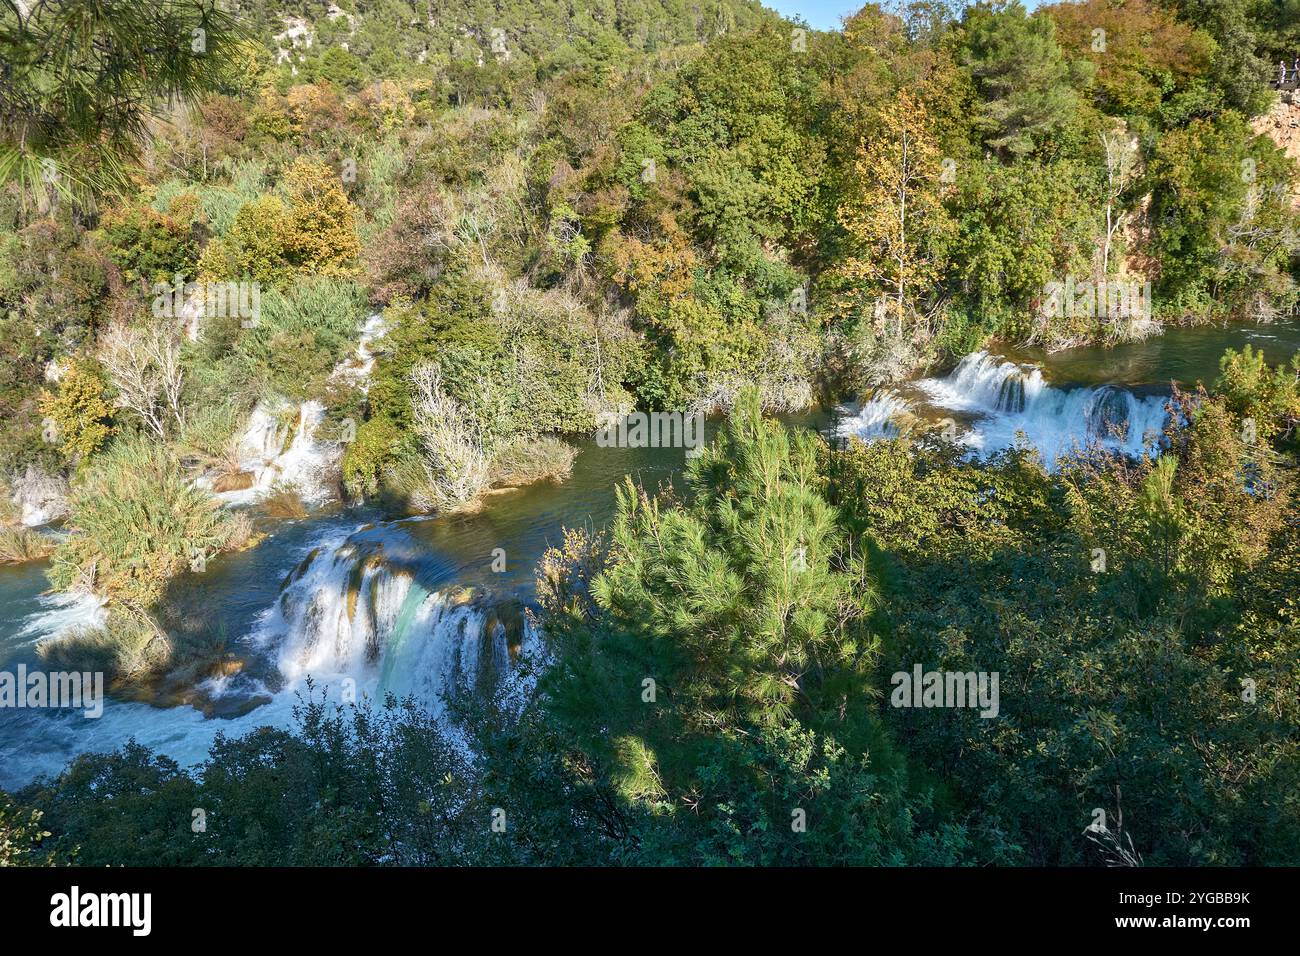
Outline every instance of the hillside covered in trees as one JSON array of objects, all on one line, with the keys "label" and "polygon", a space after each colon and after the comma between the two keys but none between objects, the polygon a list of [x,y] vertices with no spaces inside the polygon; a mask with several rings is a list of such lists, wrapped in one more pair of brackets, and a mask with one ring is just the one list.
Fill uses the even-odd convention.
[{"label": "hillside covered in trees", "polygon": [[[143,0],[132,14],[82,0],[0,6],[0,478],[5,484],[0,563],[47,561],[50,587],[99,601],[95,625],[40,645],[49,667],[105,672],[115,695],[156,703],[236,672],[229,644],[187,623],[175,597],[199,575],[322,509],[363,509],[367,521],[491,513],[498,492],[564,480],[599,423],[632,410],[717,416],[717,438],[667,487],[624,481],[608,528],[572,521],[538,563],[526,618],[542,646],[519,680],[453,705],[446,720],[394,699],[338,708],[309,686],[291,725],[220,737],[197,769],[133,742],[0,797],[0,864],[468,864],[1273,865],[1300,861],[1300,512],[1293,481],[1300,445],[1300,357],[1280,366],[1249,347],[1224,354],[1218,375],[1172,389],[1162,427],[1137,457],[1092,447],[1059,462],[1024,444],[977,458],[943,438],[944,422],[891,423],[877,441],[831,441],[791,417],[874,396],[983,350],[1122,346],[1191,326],[1287,321],[1300,304],[1300,170],[1260,118],[1292,103],[1273,83],[1300,53],[1297,0],[1069,0],[1028,11],[1019,0],[868,4],[830,33],[784,19],[751,0],[336,0]],[[890,674],[937,670],[1001,674],[999,713],[892,706]],[[345,592],[351,616],[368,570],[360,564]],[[190,832],[193,807],[205,807],[209,830]]]}]

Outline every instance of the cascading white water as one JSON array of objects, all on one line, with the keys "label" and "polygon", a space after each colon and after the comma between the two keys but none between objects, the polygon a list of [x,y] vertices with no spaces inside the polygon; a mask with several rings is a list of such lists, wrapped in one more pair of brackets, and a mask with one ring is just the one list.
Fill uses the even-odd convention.
[{"label": "cascading white water", "polygon": [[107,619],[106,601],[101,597],[85,591],[52,592],[42,595],[39,600],[41,610],[26,620],[16,633],[17,638],[30,640],[35,643],[50,639],[51,635],[61,635],[81,630],[89,631],[103,626]]},{"label": "cascading white water", "polygon": [[376,359],[372,346],[388,332],[388,326],[381,313],[374,313],[368,317],[362,327],[356,351],[353,357],[340,363],[332,372],[332,376],[350,381],[363,392],[368,392],[370,378]]},{"label": "cascading white water", "polygon": [[984,352],[976,352],[963,358],[947,377],[921,380],[918,384],[936,406],[959,411],[974,411],[988,413],[1022,414],[1039,399],[1047,387],[1039,369],[1027,369]]},{"label": "cascading white water", "polygon": [[[334,550],[314,552],[291,574],[276,605],[265,616],[255,639],[277,648],[279,671],[293,685],[309,676],[321,683],[349,677],[358,689],[380,699],[389,692],[400,698],[410,696],[435,716],[444,712],[447,695],[488,688],[509,671],[510,653],[505,625],[494,618],[491,607],[465,599],[461,591],[429,590],[419,583],[411,570],[392,564],[385,558],[382,542],[348,543]],[[520,634],[525,646],[535,640],[528,622],[522,619]]]},{"label": "cascading white water", "polygon": [[[1141,396],[1117,385],[1057,389],[1046,382],[1040,369],[1011,362],[983,351],[964,357],[949,375],[917,381],[914,388],[924,396],[920,404],[932,411],[953,411],[973,420],[958,439],[975,453],[988,454],[1016,445],[1022,438],[1037,449],[1050,468],[1059,459],[1093,444],[1134,457],[1160,440],[1167,417],[1164,397],[1156,395]],[[841,422],[841,433],[872,440],[896,433],[898,417],[905,411],[920,411],[890,392],[866,402],[858,414]]]},{"label": "cascading white water", "polygon": [[[326,415],[325,405],[315,400],[307,400],[294,409],[286,402],[259,403],[253,410],[238,444],[240,469],[252,478],[249,487],[219,493],[217,497],[228,505],[250,505],[278,482],[296,487],[305,503],[317,504],[331,497],[333,492],[325,478],[337,465],[344,448],[339,435],[321,435]],[[366,393],[376,359],[373,346],[388,330],[382,316],[377,313],[369,316],[361,327],[355,353],[338,364],[331,373],[331,377],[347,383]],[[212,479],[200,479],[201,487],[211,487]]]},{"label": "cascading white water", "polygon": [[299,405],[293,424],[285,424],[287,407],[259,404],[252,413],[238,446],[241,469],[253,477],[250,487],[217,495],[228,504],[248,504],[280,481],[295,486],[305,501],[314,502],[328,498],[329,491],[322,479],[340,453],[337,443],[319,441],[317,432],[325,418],[325,408],[320,402],[312,400]]},{"label": "cascading white water", "polygon": [[855,409],[842,409],[843,413],[836,430],[841,437],[852,435],[868,440],[894,438],[900,434],[899,419],[911,410],[909,404],[894,392],[882,389]]},{"label": "cascading white water", "polygon": [[[77,753],[114,751],[132,739],[191,768],[204,760],[218,733],[234,737],[261,726],[290,727],[308,676],[328,702],[409,697],[443,724],[450,740],[463,747],[468,745],[447,712],[447,703],[458,695],[501,687],[520,705],[530,692],[531,669],[519,669],[520,661],[541,655],[541,637],[519,608],[468,599],[460,589],[426,589],[402,563],[385,557],[385,546],[424,555],[397,531],[335,527],[305,546],[299,564],[288,576],[275,603],[263,611],[247,639],[269,664],[261,669],[205,680],[197,689],[205,700],[227,704],[228,719],[211,719],[201,706],[154,707],[149,704],[109,699],[100,718],[91,720],[57,711],[7,711],[0,735],[0,787],[16,789],[40,774],[57,774]],[[27,620],[19,635],[32,644],[104,622],[102,604],[87,596],[55,595],[42,599],[43,610]]]}]

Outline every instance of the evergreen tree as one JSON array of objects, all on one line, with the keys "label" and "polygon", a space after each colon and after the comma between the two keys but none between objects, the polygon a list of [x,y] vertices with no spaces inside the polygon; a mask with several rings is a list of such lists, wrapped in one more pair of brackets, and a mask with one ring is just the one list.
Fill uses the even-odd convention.
[{"label": "evergreen tree", "polygon": [[1020,0],[998,0],[991,4],[969,8],[962,27],[962,64],[970,71],[982,102],[974,122],[986,145],[1005,157],[1022,157],[1034,151],[1074,119],[1081,105],[1078,90],[1090,82],[1095,69],[1084,60],[1069,60],[1058,45],[1053,21],[1046,15],[1028,16]]},{"label": "evergreen tree", "polygon": [[190,100],[219,86],[238,35],[233,19],[210,0],[143,0],[127,3],[104,3],[97,0],[59,0],[30,4],[22,0],[6,0],[0,15],[0,185],[15,181],[29,198],[45,197],[51,192],[67,196],[89,194],[125,180],[125,166],[144,138],[149,119],[160,105]]},{"label": "evergreen tree", "polygon": [[928,802],[925,793],[906,794],[904,767],[875,720],[875,667],[881,648],[872,624],[877,592],[865,553],[840,528],[817,473],[818,438],[763,419],[752,391],[739,400],[716,443],[689,467],[687,499],[655,498],[629,485],[622,491],[605,570],[590,585],[595,604],[582,599],[580,586],[544,621],[556,662],[541,687],[562,739],[574,741],[575,764],[590,769],[592,788],[607,788],[624,807],[633,859],[687,863],[874,863],[955,859],[966,838],[963,828],[947,824],[919,834],[913,814]]}]

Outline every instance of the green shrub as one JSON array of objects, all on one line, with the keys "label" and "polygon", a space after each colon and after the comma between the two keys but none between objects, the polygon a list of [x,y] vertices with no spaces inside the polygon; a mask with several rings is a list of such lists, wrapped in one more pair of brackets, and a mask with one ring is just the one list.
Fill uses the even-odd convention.
[{"label": "green shrub", "polygon": [[85,582],[114,602],[142,609],[154,606],[163,594],[170,579],[189,568],[198,568],[216,553],[240,545],[248,536],[247,522],[224,511],[206,491],[194,488],[170,450],[135,437],[118,443],[98,459],[74,488],[67,526],[71,533],[55,550],[49,575],[54,586],[63,590]]},{"label": "green shrub", "polygon": [[364,422],[357,428],[355,440],[348,445],[342,463],[343,478],[351,495],[369,497],[377,494],[387,466],[393,461],[402,433],[391,418],[379,417]]},{"label": "green shrub", "polygon": [[255,370],[254,374],[273,392],[292,400],[301,400],[321,393],[330,372],[355,346],[364,305],[363,292],[357,284],[345,280],[303,277],[296,280],[282,291],[274,288],[263,291],[260,319],[254,327],[244,331],[238,340],[236,350]]},{"label": "green shrub", "polygon": [[551,436],[543,436],[535,439],[524,439],[510,443],[497,452],[492,463],[492,482],[495,487],[517,487],[545,480],[556,482],[562,481],[570,475],[578,449],[561,439]]},{"label": "green shrub", "polygon": [[170,282],[176,274],[189,274],[198,252],[196,243],[188,225],[145,206],[134,206],[108,214],[104,222],[104,234],[109,246],[108,253],[128,281],[145,283]]},{"label": "green shrub", "polygon": [[247,410],[234,400],[228,400],[223,402],[199,402],[194,405],[181,430],[179,444],[186,454],[196,456],[203,461],[225,461],[231,444],[239,435]]},{"label": "green shrub", "polygon": [[175,197],[187,192],[193,192],[198,196],[203,215],[216,237],[224,236],[232,226],[239,210],[262,194],[265,180],[265,166],[260,160],[248,160],[240,162],[226,162],[219,165],[219,170],[229,182],[225,184],[219,182],[194,184],[177,179],[168,179],[154,188],[153,208],[158,212],[168,212]]},{"label": "green shrub", "polygon": [[0,866],[39,865],[47,861],[39,848],[43,840],[52,835],[41,827],[42,812],[35,810],[29,810],[12,803],[6,795],[0,792]]},{"label": "green shrub", "polygon": [[1253,422],[1258,440],[1266,442],[1279,436],[1294,437],[1296,427],[1300,422],[1300,353],[1296,354],[1290,363],[1272,367],[1267,363],[1263,351],[1254,351],[1248,343],[1240,353],[1229,348],[1220,360],[1220,374],[1213,386],[1214,393],[1222,396],[1228,409],[1237,416]]}]

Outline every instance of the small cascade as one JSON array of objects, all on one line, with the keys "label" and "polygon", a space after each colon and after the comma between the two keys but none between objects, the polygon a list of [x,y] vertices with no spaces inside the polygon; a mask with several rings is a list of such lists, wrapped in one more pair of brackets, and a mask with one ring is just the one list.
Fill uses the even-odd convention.
[{"label": "small cascade", "polygon": [[415,587],[408,598],[409,618],[399,620],[384,651],[378,687],[380,693],[391,693],[400,698],[410,696],[437,715],[445,710],[445,695],[468,692],[489,693],[508,667],[509,654],[503,629],[487,627],[486,610],[442,593],[423,594]]},{"label": "small cascade", "polygon": [[1003,379],[999,389],[997,404],[998,410],[1010,414],[1018,414],[1023,412],[1025,407],[1025,377],[1018,372]]},{"label": "small cascade", "polygon": [[320,402],[312,400],[301,404],[291,422],[287,424],[289,406],[258,403],[238,444],[241,470],[250,477],[248,487],[218,495],[229,504],[248,504],[277,483],[283,482],[297,487],[304,501],[319,502],[329,497],[330,490],[325,480],[340,454],[339,443],[319,440],[318,431],[325,418],[325,408]]},{"label": "small cascade", "polygon": [[897,422],[909,413],[935,417],[950,412],[960,413],[970,422],[958,439],[976,454],[989,454],[1027,442],[1036,448],[1048,466],[1092,444],[1135,457],[1159,443],[1167,417],[1163,395],[1141,395],[1119,385],[1059,389],[1046,383],[1039,368],[1021,365],[983,351],[966,355],[948,375],[920,380],[914,384],[921,399],[912,405],[891,391],[879,394],[840,424],[840,434],[852,434],[868,441],[898,434]]},{"label": "small cascade", "polygon": [[[521,708],[531,691],[535,668],[519,666],[525,660],[542,660],[541,637],[518,601],[492,601],[451,584],[455,569],[442,563],[396,525],[333,527],[309,543],[298,564],[286,573],[276,598],[237,643],[247,655],[244,669],[202,681],[188,706],[159,707],[149,703],[110,698],[99,720],[70,719],[58,710],[0,710],[0,787],[17,789],[41,774],[57,775],[77,753],[113,751],[133,739],[192,768],[204,760],[219,733],[237,737],[263,726],[290,728],[310,677],[317,697],[333,704],[408,697],[443,725],[451,741],[468,751],[470,744],[448,710],[448,703],[463,694],[501,692],[507,705]],[[87,594],[46,594],[13,637],[34,668],[39,644],[78,629],[103,625],[106,615],[101,601]]]},{"label": "small cascade", "polygon": [[[335,470],[344,452],[340,435],[323,436],[320,429],[326,418],[326,409],[320,401],[309,400],[298,406],[295,414],[288,403],[259,403],[253,411],[237,446],[243,481],[238,489],[221,491],[217,496],[226,503],[236,505],[250,504],[276,484],[281,482],[296,486],[305,503],[316,504],[326,500],[334,493],[328,478]],[[369,316],[361,327],[356,353],[337,365],[331,374],[333,378],[343,380],[365,393],[368,389],[376,358],[372,347],[389,329],[377,312]],[[204,488],[213,486],[211,479],[201,479]]]},{"label": "small cascade", "polygon": [[353,357],[340,363],[332,372],[333,377],[348,379],[364,393],[368,390],[376,358],[373,345],[388,332],[388,327],[380,313],[374,313],[369,316],[362,327],[356,351]]},{"label": "small cascade", "polygon": [[932,399],[935,405],[952,410],[991,413],[1022,414],[1046,389],[1040,369],[1023,367],[985,352],[977,352],[964,357],[947,377],[921,380],[917,386]]},{"label": "small cascade", "polygon": [[1115,438],[1122,441],[1126,436],[1135,413],[1135,403],[1132,395],[1113,386],[1106,385],[1093,390],[1086,405],[1084,414],[1087,425],[1087,433],[1090,438],[1100,439]]},{"label": "small cascade", "polygon": [[892,391],[883,389],[878,391],[869,399],[856,408],[841,406],[841,414],[836,429],[837,435],[842,438],[856,436],[866,441],[895,438],[903,431],[902,423],[911,417],[911,408],[905,400]]},{"label": "small cascade", "polygon": [[24,641],[39,644],[82,630],[93,630],[104,625],[107,620],[106,602],[104,598],[86,591],[48,592],[39,598],[40,610],[28,618],[17,631],[15,636]]}]

